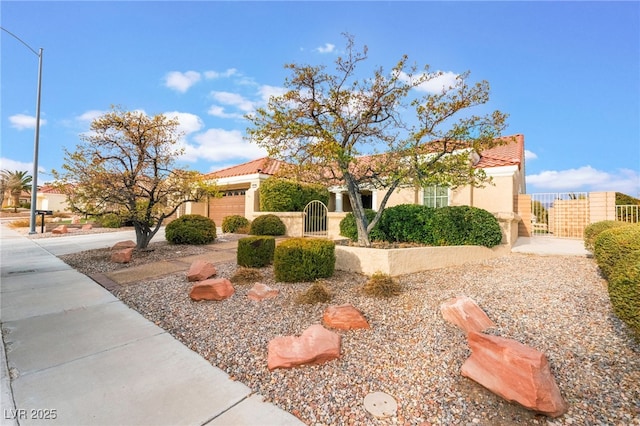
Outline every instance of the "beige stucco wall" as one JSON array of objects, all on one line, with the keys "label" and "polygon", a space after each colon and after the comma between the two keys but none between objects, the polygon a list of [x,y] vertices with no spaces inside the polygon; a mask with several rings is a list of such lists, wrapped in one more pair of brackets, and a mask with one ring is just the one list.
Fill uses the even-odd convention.
[{"label": "beige stucco wall", "polygon": [[616,220],[615,192],[593,192],[589,194],[589,223],[593,223],[606,220]]},{"label": "beige stucco wall", "polygon": [[370,275],[379,272],[395,276],[413,273],[473,262],[477,262],[487,259],[503,256],[510,252],[510,246],[502,245],[492,248],[477,246],[422,247],[403,249],[379,249],[345,246],[338,245],[336,249],[336,270],[355,272]]},{"label": "beige stucco wall", "polygon": [[[387,202],[386,207],[390,207],[403,204],[420,204],[423,202],[419,197],[419,191],[412,187],[410,188],[402,188],[396,189]],[[379,210],[381,202],[387,191],[385,190],[377,190],[376,193],[376,201],[375,210]]]},{"label": "beige stucco wall", "polygon": [[54,212],[69,212],[71,211],[66,199],[66,195],[62,194],[54,194],[48,193],[44,194],[40,193],[37,196],[36,209],[43,210],[50,210]]}]

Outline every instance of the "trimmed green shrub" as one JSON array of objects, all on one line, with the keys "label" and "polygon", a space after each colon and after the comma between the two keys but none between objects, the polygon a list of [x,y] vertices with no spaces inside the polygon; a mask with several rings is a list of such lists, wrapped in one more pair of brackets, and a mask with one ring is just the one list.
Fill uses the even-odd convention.
[{"label": "trimmed green shrub", "polygon": [[101,226],[107,228],[120,228],[123,222],[121,218],[117,214],[113,213],[107,213],[96,218],[97,223]]},{"label": "trimmed green shrub", "polygon": [[282,221],[278,216],[271,214],[267,214],[256,217],[251,224],[250,231],[249,233],[252,235],[265,235],[278,236],[285,235],[286,231],[286,227]]},{"label": "trimmed green shrub", "polygon": [[479,245],[487,247],[493,247],[500,244],[502,240],[502,232],[498,221],[492,214],[485,210],[479,208],[468,206],[449,206],[435,209],[434,215],[431,222],[431,229],[435,244],[439,246],[468,245]]},{"label": "trimmed green shrub", "polygon": [[283,282],[303,282],[310,281],[320,278],[326,278],[333,275],[335,268],[335,242],[325,239],[316,239],[292,238],[282,242],[276,247],[274,257],[274,272],[276,280]]},{"label": "trimmed green shrub", "polygon": [[237,261],[238,265],[246,267],[257,268],[266,266],[272,263],[274,258],[275,244],[275,238],[271,236],[251,236],[239,239],[238,241],[237,252]]},{"label": "trimmed green shrub", "polygon": [[634,225],[612,228],[602,232],[595,240],[594,245],[594,257],[605,278],[609,278],[617,262],[618,262],[629,253],[636,250],[640,250],[640,224],[634,224]]},{"label": "trimmed green shrub", "polygon": [[168,224],[165,229],[165,236],[168,242],[172,244],[189,244],[198,245],[212,243],[216,237],[216,225],[212,219],[199,215],[190,215],[192,214],[179,217]]},{"label": "trimmed green shrub", "polygon": [[608,220],[609,221],[602,221],[590,224],[585,228],[584,233],[584,244],[586,249],[592,252],[594,251],[594,244],[595,240],[600,234],[606,230],[613,228],[624,226],[628,226],[630,224],[625,222]]},{"label": "trimmed green shrub", "polygon": [[299,304],[312,304],[328,302],[331,300],[332,296],[323,281],[316,281],[305,291],[299,294],[296,298],[296,302]]},{"label": "trimmed green shrub", "polygon": [[222,231],[226,233],[234,233],[240,230],[248,229],[250,224],[249,220],[242,216],[238,215],[228,216],[224,217],[222,224]]},{"label": "trimmed green shrub", "polygon": [[384,213],[379,225],[381,231],[389,242],[408,242],[419,243],[429,245],[434,245],[433,235],[431,231],[431,224],[435,210],[434,208],[419,205],[409,204],[404,204],[385,209]]},{"label": "trimmed green shrub", "polygon": [[324,186],[317,184],[310,184],[297,182],[289,179],[277,178],[270,178],[261,184],[259,189],[260,207],[260,211],[281,212],[296,212],[303,211],[304,207],[311,201],[316,200],[322,201],[326,205],[329,200],[329,192]]},{"label": "trimmed green shrub", "polygon": [[633,250],[622,257],[613,267],[609,281],[608,288],[609,296],[616,316],[628,325],[635,337],[640,341],[640,250]]},{"label": "trimmed green shrub", "polygon": [[[354,242],[358,240],[358,235],[354,213],[350,211],[341,221],[339,225],[340,235],[350,239],[350,240]],[[384,235],[380,229],[379,222],[370,233],[369,236],[371,241],[382,240],[386,239]],[[369,224],[372,221],[376,214],[376,212],[370,209],[365,209],[365,216]]]}]

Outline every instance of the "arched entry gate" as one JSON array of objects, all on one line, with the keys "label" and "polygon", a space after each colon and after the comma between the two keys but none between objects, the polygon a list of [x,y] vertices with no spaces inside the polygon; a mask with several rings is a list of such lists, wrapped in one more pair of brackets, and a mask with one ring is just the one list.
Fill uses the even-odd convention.
[{"label": "arched entry gate", "polygon": [[304,221],[304,231],[303,235],[306,237],[322,237],[326,238],[328,236],[327,221],[327,217],[328,209],[324,203],[318,200],[315,200],[308,203],[304,209],[303,219]]}]

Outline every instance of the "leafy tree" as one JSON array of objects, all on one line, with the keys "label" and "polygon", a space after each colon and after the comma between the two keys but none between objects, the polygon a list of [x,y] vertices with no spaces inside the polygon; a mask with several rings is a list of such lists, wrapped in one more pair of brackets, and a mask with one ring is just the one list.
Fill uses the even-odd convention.
[{"label": "leafy tree", "polygon": [[[429,72],[428,65],[419,73],[416,66],[408,66],[408,56],[403,56],[387,75],[378,67],[369,78],[359,78],[356,70],[367,58],[367,46],[357,52],[352,35],[346,34],[345,56],[337,58],[335,72],[330,72],[323,66],[288,64],[284,67],[292,72],[284,83],[288,90],[284,95],[270,98],[268,106],[247,117],[253,125],[248,131],[248,138],[267,150],[271,157],[283,160],[292,165],[285,173],[303,180],[346,187],[356,221],[359,245],[370,246],[369,234],[379,220],[382,212],[393,191],[402,186],[441,184],[452,188],[469,184],[480,186],[490,180],[481,170],[474,169],[470,159],[471,151],[478,153],[503,141],[497,139],[505,125],[506,116],[498,111],[482,116],[468,114],[468,109],[488,102],[489,85],[485,80],[470,86],[467,82],[468,72],[458,76],[452,86],[434,94],[419,95],[418,89],[427,82],[442,76],[437,72]],[[386,189],[376,216],[369,222],[366,217],[360,190]],[[407,115],[412,123],[404,122]]]},{"label": "leafy tree", "polygon": [[17,209],[20,203],[20,196],[24,190],[29,193],[31,192],[32,176],[25,171],[10,171],[4,170],[0,172],[0,180],[2,184],[2,199],[0,203],[4,201],[4,195],[5,191],[9,192],[12,199],[12,203],[14,208],[14,212],[17,212]]},{"label": "leafy tree", "polygon": [[163,115],[148,116],[142,112],[128,112],[114,106],[111,111],[95,119],[91,124],[89,133],[81,135],[82,143],[78,144],[74,152],[65,150],[64,172],[54,171],[57,186],[67,195],[69,205],[73,210],[87,214],[115,213],[124,221],[132,223],[136,232],[137,248],[145,249],[165,219],[175,213],[179,206],[189,201],[198,201],[204,196],[215,192],[215,188],[204,183],[197,172],[174,168],[175,160],[183,151],[178,145],[180,135],[177,130],[179,122],[175,119],[170,119]]}]

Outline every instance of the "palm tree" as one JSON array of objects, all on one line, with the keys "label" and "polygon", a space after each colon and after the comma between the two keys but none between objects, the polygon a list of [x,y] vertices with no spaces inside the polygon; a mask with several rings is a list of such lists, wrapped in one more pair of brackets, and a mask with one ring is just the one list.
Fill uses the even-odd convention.
[{"label": "palm tree", "polygon": [[25,171],[15,171],[11,172],[4,170],[2,173],[3,180],[5,180],[6,189],[10,192],[13,202],[14,212],[16,212],[19,205],[20,196],[23,191],[30,192],[31,188],[32,176]]},{"label": "palm tree", "polygon": [[4,204],[5,194],[8,188],[7,189],[7,184],[8,180],[7,175],[8,172],[5,170],[0,170],[0,210]]}]

